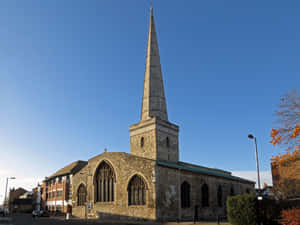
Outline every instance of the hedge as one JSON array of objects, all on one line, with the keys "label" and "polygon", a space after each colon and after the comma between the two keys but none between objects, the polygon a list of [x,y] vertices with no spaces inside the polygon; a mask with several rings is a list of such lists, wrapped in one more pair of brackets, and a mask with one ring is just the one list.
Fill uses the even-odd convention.
[{"label": "hedge", "polygon": [[256,203],[256,199],[255,195],[251,194],[245,194],[241,195],[233,196],[227,198],[227,208],[228,218],[229,222],[233,225],[256,225],[257,223],[257,213],[256,208],[257,210]]}]

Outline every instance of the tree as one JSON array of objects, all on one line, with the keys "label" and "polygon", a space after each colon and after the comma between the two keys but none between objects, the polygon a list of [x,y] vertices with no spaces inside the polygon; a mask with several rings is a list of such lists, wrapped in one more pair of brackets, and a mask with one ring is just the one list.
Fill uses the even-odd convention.
[{"label": "tree", "polygon": [[271,142],[274,146],[278,146],[282,147],[286,150],[285,154],[279,154],[271,158],[272,173],[273,177],[273,188],[276,196],[282,199],[290,197],[299,195],[300,185],[300,124],[300,96],[295,89],[292,91],[288,92],[281,98],[279,108],[275,113],[277,118],[276,120],[277,128],[272,128],[272,132],[270,134],[272,138]]},{"label": "tree", "polygon": [[271,160],[272,171],[273,179],[273,191],[278,198],[283,199],[291,198],[295,197],[300,196],[300,150],[295,150],[294,152],[281,155],[274,156]]},{"label": "tree", "polygon": [[278,145],[285,148],[288,152],[296,150],[296,146],[300,144],[300,96],[295,89],[294,91],[287,92],[280,100],[279,110],[275,111],[277,128],[273,128],[271,134],[272,140],[270,141],[274,146]]}]

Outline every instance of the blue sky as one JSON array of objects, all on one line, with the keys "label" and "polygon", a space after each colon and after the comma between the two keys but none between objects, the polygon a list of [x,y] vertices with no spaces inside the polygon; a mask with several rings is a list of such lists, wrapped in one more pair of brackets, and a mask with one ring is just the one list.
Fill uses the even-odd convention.
[{"label": "blue sky", "polygon": [[[140,0],[88,1],[65,0],[41,1],[18,1],[9,0],[1,2],[0,13],[0,110],[0,161],[1,191],[5,176],[16,175],[19,180],[10,184],[20,185],[22,179],[35,181],[49,175],[70,162],[80,159],[85,160],[103,152],[104,147],[111,151],[130,152],[128,126],[139,121],[142,95],[149,14],[149,2]],[[236,0],[228,1],[162,1],[154,0],[153,4],[159,44],[169,119],[180,126],[180,160],[233,171],[255,171],[254,145],[247,137],[249,132],[257,136],[261,171],[270,171],[269,158],[279,150],[274,149],[270,143],[269,133],[274,124],[273,113],[279,103],[280,96],[288,90],[299,87],[300,58],[299,1],[240,1]]]}]

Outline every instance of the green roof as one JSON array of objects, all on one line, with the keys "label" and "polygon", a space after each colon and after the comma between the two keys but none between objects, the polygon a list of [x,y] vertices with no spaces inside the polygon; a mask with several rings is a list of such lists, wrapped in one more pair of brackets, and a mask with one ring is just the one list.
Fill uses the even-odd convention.
[{"label": "green roof", "polygon": [[217,177],[221,177],[227,179],[238,181],[241,182],[254,183],[256,182],[252,181],[235,176],[232,176],[231,173],[227,172],[221,172],[220,170],[216,170],[195,165],[193,166],[178,162],[179,163],[170,162],[159,160],[157,160],[157,164],[163,166],[190,171],[204,174]]}]

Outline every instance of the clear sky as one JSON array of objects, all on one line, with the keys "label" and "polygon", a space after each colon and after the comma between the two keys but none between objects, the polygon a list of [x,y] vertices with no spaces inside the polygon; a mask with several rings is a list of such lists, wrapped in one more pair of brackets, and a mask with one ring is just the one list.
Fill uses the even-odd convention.
[{"label": "clear sky", "polygon": [[[78,159],[86,160],[103,152],[104,147],[111,151],[130,152],[128,126],[139,121],[142,95],[149,14],[149,2],[145,0],[83,1],[79,0],[23,1],[1,0],[0,15],[0,174],[1,178],[0,197],[3,197],[4,182],[5,176],[16,176],[18,180],[12,181],[10,185],[32,184],[69,163]],[[274,124],[273,113],[279,103],[280,96],[288,90],[299,87],[300,79],[300,28],[300,1],[259,0],[247,1],[234,0],[218,1],[194,0],[184,1],[154,0],[153,5],[159,44],[169,119],[180,126],[180,160],[252,175],[255,170],[254,145],[246,136],[252,132],[257,138],[262,171],[270,171],[269,159],[276,151],[269,142],[269,133]]]}]

